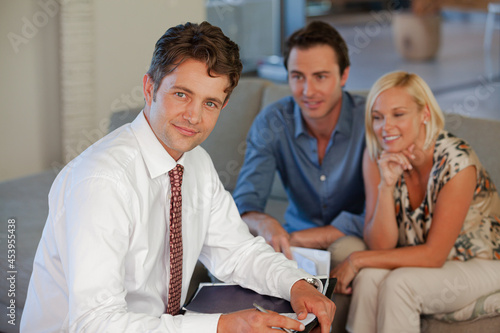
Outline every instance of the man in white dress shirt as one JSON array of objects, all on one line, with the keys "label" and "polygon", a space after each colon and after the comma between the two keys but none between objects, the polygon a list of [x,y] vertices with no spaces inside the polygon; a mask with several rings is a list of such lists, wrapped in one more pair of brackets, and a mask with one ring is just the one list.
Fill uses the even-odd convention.
[{"label": "man in white dress shirt", "polygon": [[298,321],[273,313],[268,314],[250,310],[218,315],[172,315],[166,313],[169,291],[170,270],[169,223],[171,187],[168,172],[178,165],[183,166],[182,197],[182,238],[183,244],[181,305],[185,300],[190,280],[198,258],[220,280],[234,282],[262,293],[289,299],[300,320],[310,313],[317,315],[323,333],[329,332],[336,306],[310,283],[311,277],[266,244],[262,237],[253,238],[241,219],[230,194],[224,190],[209,156],[199,145],[208,137],[239,78],[242,69],[237,46],[224,35],[221,30],[205,22],[199,25],[189,23],[169,29],[157,42],[150,68],[142,80],[146,107],[133,122],[118,129],[94,144],[64,168],[54,182],[49,195],[49,214],[37,252],[21,324],[21,332],[272,332],[271,327],[283,327],[296,330],[304,329]]}]

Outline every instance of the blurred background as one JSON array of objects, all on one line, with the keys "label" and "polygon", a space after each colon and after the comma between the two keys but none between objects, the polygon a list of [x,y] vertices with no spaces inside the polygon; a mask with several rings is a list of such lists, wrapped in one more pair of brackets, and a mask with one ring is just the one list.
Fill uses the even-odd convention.
[{"label": "blurred background", "polygon": [[472,117],[500,120],[500,85],[499,81],[500,49],[500,34],[497,17],[491,37],[485,33],[488,14],[488,2],[477,0],[406,1],[336,0],[152,0],[145,1],[117,0],[0,0],[0,101],[0,181],[15,178],[50,169],[57,170],[94,142],[107,133],[109,115],[114,111],[139,108],[143,105],[142,78],[148,67],[156,41],[168,27],[189,21],[198,22],[205,20],[219,26],[240,46],[244,67],[244,76],[262,76],[277,82],[287,82],[280,58],[283,42],[289,34],[312,20],[323,20],[337,28],[348,44],[352,65],[346,90],[368,90],[378,77],[392,70],[405,70],[419,74],[429,83],[444,111]]}]

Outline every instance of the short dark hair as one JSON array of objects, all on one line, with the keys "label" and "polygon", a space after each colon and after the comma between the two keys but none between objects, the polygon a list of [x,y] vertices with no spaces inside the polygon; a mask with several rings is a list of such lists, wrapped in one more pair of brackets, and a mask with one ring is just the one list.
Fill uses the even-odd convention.
[{"label": "short dark hair", "polygon": [[291,50],[295,47],[302,49],[307,49],[319,45],[329,45],[335,51],[341,75],[343,74],[345,69],[350,66],[350,62],[347,44],[337,30],[329,24],[321,21],[312,21],[307,26],[296,31],[286,40],[284,47],[284,65],[288,70],[288,61]]},{"label": "short dark hair", "polygon": [[190,23],[178,25],[167,30],[163,36],[157,41],[153,55],[150,67],[147,73],[153,80],[154,86],[153,99],[155,99],[157,91],[164,77],[170,73],[185,60],[192,59],[204,62],[208,67],[207,71],[209,76],[227,75],[229,79],[229,86],[226,90],[227,94],[226,100],[237,85],[242,71],[242,64],[239,55],[239,50],[238,45],[225,36],[221,29],[205,21],[200,24]]}]

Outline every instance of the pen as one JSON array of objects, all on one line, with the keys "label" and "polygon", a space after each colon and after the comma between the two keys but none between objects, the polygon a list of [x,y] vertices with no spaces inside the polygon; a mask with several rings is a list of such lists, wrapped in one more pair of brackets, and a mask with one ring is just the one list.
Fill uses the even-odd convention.
[{"label": "pen", "polygon": [[[269,313],[268,311],[259,305],[255,303],[253,303],[253,306],[259,311],[265,313]],[[285,328],[279,328],[282,330],[288,333],[293,333],[292,330]]]}]

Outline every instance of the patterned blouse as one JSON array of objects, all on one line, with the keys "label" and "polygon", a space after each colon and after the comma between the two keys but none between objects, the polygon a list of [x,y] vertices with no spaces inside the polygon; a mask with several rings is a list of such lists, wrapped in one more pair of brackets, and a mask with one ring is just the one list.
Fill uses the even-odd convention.
[{"label": "patterned blouse", "polygon": [[475,257],[487,259],[500,259],[500,199],[496,188],[485,169],[481,164],[476,154],[466,142],[443,130],[437,137],[434,150],[434,161],[428,182],[424,199],[419,207],[412,211],[405,181],[402,175],[396,185],[394,193],[396,208],[396,217],[399,228],[399,237],[398,246],[410,246],[425,243],[432,221],[433,212],[440,189],[453,177],[460,171],[469,166],[475,165],[477,173],[477,183],[474,196],[460,233],[449,255],[447,260],[467,260]]}]

